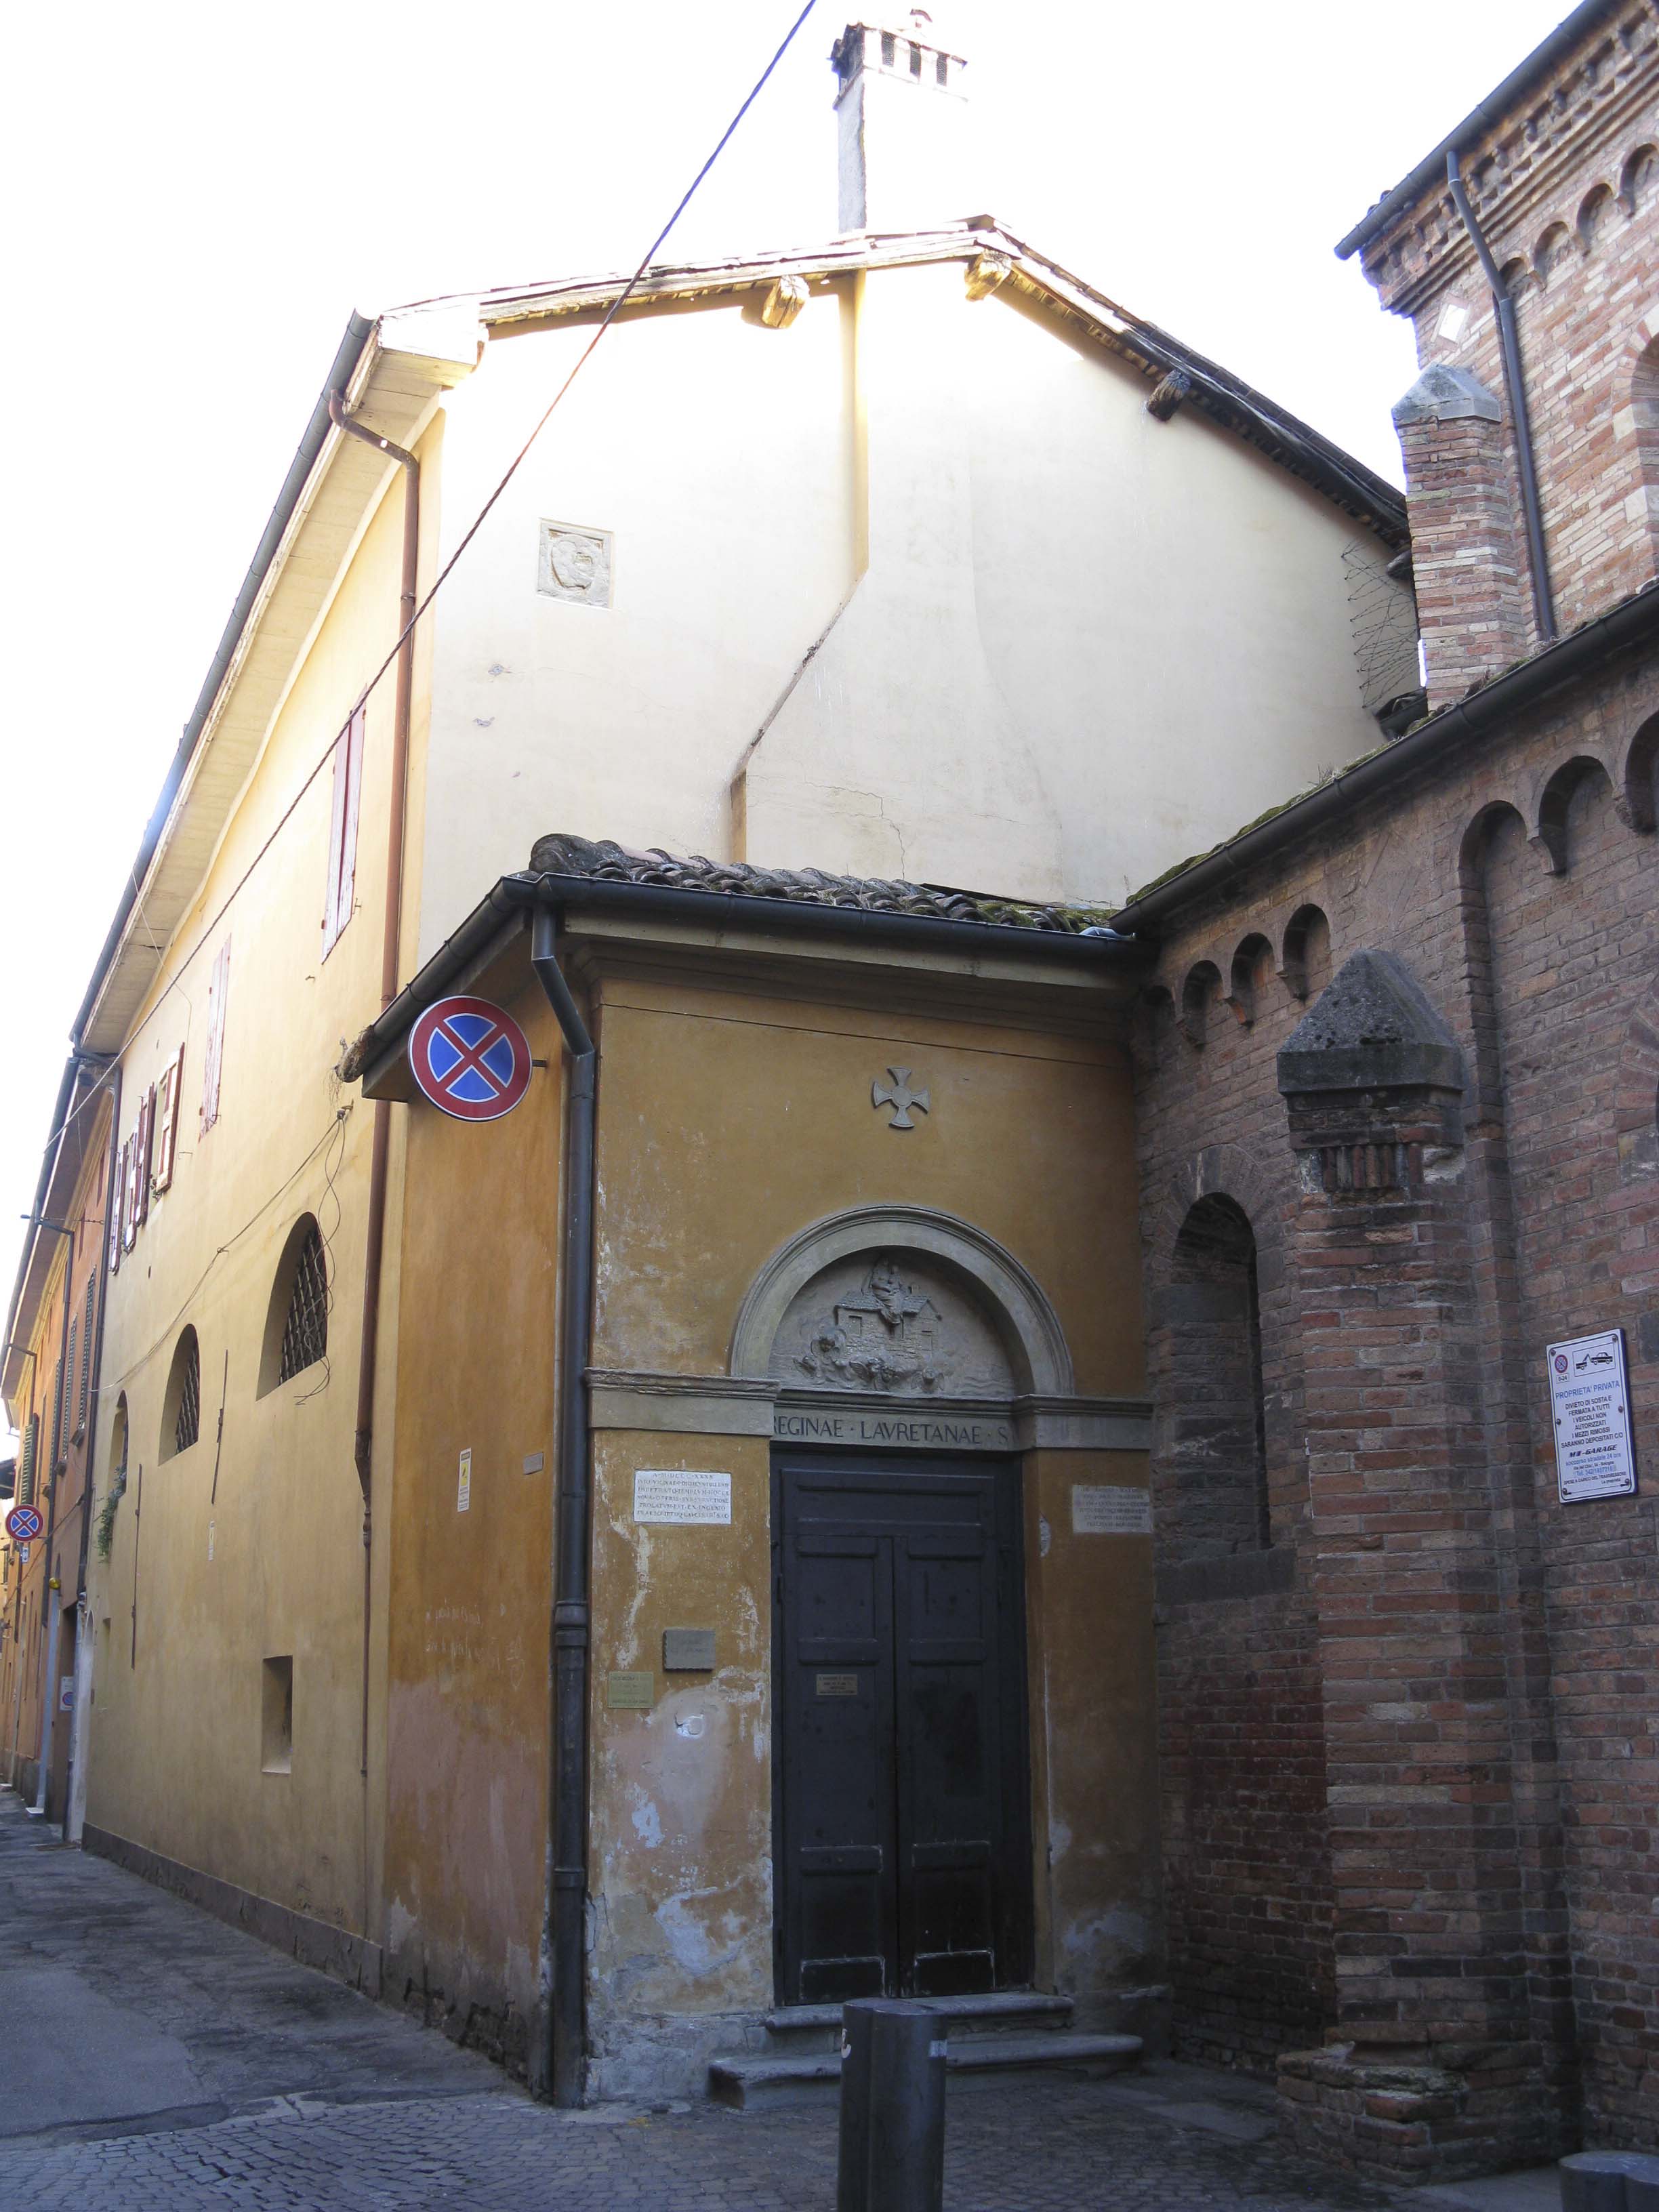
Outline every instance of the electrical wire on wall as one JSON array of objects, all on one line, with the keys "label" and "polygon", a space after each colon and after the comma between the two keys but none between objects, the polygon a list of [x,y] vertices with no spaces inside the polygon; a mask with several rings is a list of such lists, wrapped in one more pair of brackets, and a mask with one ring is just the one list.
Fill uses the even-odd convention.
[{"label": "electrical wire on wall", "polygon": [[[817,0],[806,0],[776,50],[605,313],[597,329],[501,477],[384,659],[362,690],[339,729],[298,787],[254,854],[152,1004],[128,1031],[110,1057],[118,1060],[178,984],[187,968],[212,939],[236,899],[323,771],[330,765],[351,720],[392,668],[403,647],[459,562],[604,337],[647,275],[654,259],[813,11]],[[44,1150],[50,1150],[88,1102],[82,1101],[52,1133]]]}]

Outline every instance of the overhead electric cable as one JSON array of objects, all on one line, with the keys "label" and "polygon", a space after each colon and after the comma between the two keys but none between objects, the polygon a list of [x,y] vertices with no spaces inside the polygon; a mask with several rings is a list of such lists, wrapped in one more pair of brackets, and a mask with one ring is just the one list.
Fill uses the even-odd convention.
[{"label": "overhead electric cable", "polygon": [[[655,257],[777,68],[817,3],[808,0],[608,311],[594,333],[382,661],[363,688],[341,727],[303,781],[264,841],[155,1001],[107,1057],[118,1060],[179,982],[180,977],[209,940],[319,775],[331,761],[344,730],[393,665],[402,647],[477,535],[598,345],[649,271]],[[49,1136],[42,1152],[49,1150],[94,1094],[95,1089]]]}]

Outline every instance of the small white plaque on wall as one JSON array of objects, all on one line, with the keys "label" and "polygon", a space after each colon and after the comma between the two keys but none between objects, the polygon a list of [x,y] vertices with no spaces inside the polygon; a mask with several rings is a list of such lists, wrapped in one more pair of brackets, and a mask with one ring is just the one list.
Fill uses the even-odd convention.
[{"label": "small white plaque on wall", "polygon": [[1072,1523],[1073,1533],[1150,1535],[1152,1525],[1150,1493],[1144,1488],[1125,1486],[1073,1485],[1072,1490]]},{"label": "small white plaque on wall", "polygon": [[730,1474],[667,1470],[636,1470],[635,1476],[634,1518],[636,1523],[729,1525],[732,1519]]},{"label": "small white plaque on wall", "polygon": [[1559,1494],[1562,1504],[1630,1494],[1637,1490],[1623,1337],[1618,1329],[1547,1346],[1547,1358],[1558,1468]]}]

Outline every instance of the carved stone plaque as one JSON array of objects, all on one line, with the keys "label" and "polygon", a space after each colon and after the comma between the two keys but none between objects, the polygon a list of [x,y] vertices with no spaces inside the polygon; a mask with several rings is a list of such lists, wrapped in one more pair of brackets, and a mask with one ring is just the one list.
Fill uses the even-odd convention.
[{"label": "carved stone plaque", "polygon": [[599,608],[608,608],[611,601],[612,539],[609,532],[544,520],[541,523],[538,588],[544,593],[570,603]]},{"label": "carved stone plaque", "polygon": [[712,1628],[668,1628],[663,1632],[663,1671],[712,1671],[715,1666],[716,1632]]},{"label": "carved stone plaque", "polygon": [[1007,1398],[1015,1388],[1007,1353],[988,1321],[965,1292],[926,1261],[904,1254],[866,1253],[833,1265],[804,1287],[791,1303],[775,1339],[769,1369],[773,1378],[795,1386],[907,1395]]}]

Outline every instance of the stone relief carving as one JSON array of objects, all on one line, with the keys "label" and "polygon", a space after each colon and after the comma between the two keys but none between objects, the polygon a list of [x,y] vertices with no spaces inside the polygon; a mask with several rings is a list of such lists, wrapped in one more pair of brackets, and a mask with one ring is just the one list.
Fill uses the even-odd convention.
[{"label": "stone relief carving", "polygon": [[611,605],[612,542],[611,532],[544,520],[541,526],[538,590],[570,603],[605,609]]},{"label": "stone relief carving", "polygon": [[773,1378],[798,1386],[902,1395],[1006,1397],[1015,1389],[1008,1357],[991,1324],[963,1292],[935,1271],[890,1253],[866,1254],[833,1266],[808,1283],[790,1304],[775,1342],[769,1368]]}]

